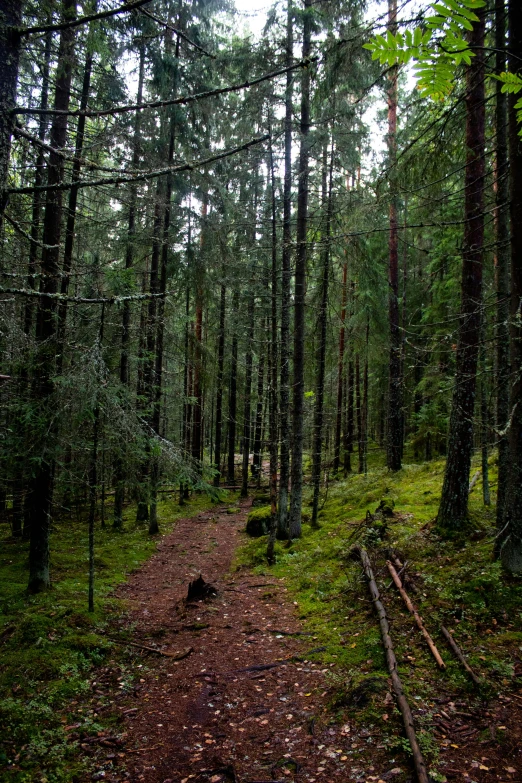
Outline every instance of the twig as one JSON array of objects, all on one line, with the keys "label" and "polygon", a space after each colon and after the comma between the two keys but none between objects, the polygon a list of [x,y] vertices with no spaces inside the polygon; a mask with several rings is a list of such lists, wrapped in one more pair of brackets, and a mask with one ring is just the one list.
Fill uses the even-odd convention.
[{"label": "twig", "polygon": [[24,36],[26,35],[60,31],[69,28],[83,25],[93,21],[110,17],[122,13],[134,10],[152,1],[150,0],[136,0],[132,3],[127,2],[113,9],[103,11],[90,15],[83,16],[75,19],[65,21],[55,24],[38,26],[19,29],[19,34]]},{"label": "twig", "polygon": [[411,746],[414,764],[419,783],[430,783],[423,757],[415,733],[412,713],[404,693],[401,681],[397,671],[398,666],[389,632],[389,627],[386,615],[373,574],[370,561],[364,548],[358,546],[354,548],[360,557],[368,583],[374,606],[379,618],[382,639],[386,654],[388,667],[397,703],[402,715],[405,732]]},{"label": "twig", "polygon": [[118,640],[111,637],[106,637],[112,642],[122,646],[126,646],[128,645],[151,652],[155,653],[162,656],[170,658],[174,660],[181,660],[188,656],[193,651],[193,647],[186,648],[185,650],[178,652],[169,652],[134,642]]},{"label": "twig", "polygon": [[442,625],[441,630],[447,641],[451,649],[457,658],[462,664],[468,674],[476,685],[481,685],[481,680],[475,673],[469,665],[464,656],[460,648],[455,641],[448,629]]},{"label": "twig", "polygon": [[430,635],[426,629],[421,618],[403,587],[400,578],[395,569],[388,559],[386,563],[390,574],[406,606],[415,619],[417,626],[423,635],[439,667],[444,670],[446,667]]}]

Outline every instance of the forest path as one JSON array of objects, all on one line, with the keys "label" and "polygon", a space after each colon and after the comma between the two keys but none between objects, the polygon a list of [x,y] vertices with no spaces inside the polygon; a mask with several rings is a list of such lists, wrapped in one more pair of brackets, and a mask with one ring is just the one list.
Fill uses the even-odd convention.
[{"label": "forest path", "polygon": [[[146,657],[146,669],[131,699],[127,699],[123,710],[124,718],[126,779],[136,783],[247,783],[282,780],[323,781],[352,779],[350,759],[344,752],[350,743],[348,726],[327,726],[322,719],[327,688],[324,668],[313,661],[314,638],[303,634],[282,580],[258,576],[245,569],[232,574],[229,570],[235,551],[242,540],[250,501],[240,501],[238,513],[231,513],[223,506],[177,522],[174,531],[162,539],[155,554],[116,593],[127,602],[137,644],[156,645],[166,651],[183,651],[192,646],[192,653],[180,661],[153,655]],[[184,605],[188,583],[200,574],[217,588],[217,598]],[[120,781],[120,775],[104,779]]]}]

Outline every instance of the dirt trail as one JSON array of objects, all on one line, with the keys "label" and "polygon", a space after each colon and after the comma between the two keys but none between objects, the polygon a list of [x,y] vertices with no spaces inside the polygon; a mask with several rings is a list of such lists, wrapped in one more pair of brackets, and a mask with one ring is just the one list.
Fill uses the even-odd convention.
[{"label": "dirt trail", "polygon": [[[307,635],[286,636],[300,631],[292,601],[286,596],[284,584],[270,576],[265,578],[243,571],[231,576],[227,573],[245,526],[249,502],[243,502],[239,513],[229,515],[224,507],[177,522],[174,532],[162,539],[156,554],[117,591],[128,603],[135,628],[135,641],[150,645],[153,639],[163,650],[176,651],[192,647],[194,651],[181,661],[151,656],[146,661],[150,671],[141,679],[134,698],[124,706],[127,780],[151,783],[250,781],[347,779],[349,756],[345,754],[350,743],[348,726],[333,729],[322,725],[323,702],[326,695],[325,669],[313,662],[315,641]],[[179,609],[189,582],[200,574],[218,589],[218,597]]]}]

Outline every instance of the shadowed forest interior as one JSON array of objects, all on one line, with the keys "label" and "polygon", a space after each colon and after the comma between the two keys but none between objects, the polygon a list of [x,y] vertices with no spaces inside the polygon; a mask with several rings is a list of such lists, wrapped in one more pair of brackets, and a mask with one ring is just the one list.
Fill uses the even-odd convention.
[{"label": "shadowed forest interior", "polygon": [[[515,0],[277,0],[272,4],[227,0],[0,0],[0,611],[0,679],[7,695],[0,699],[0,758],[6,781],[249,781],[248,765],[239,752],[196,772],[179,753],[172,768],[130,766],[123,750],[103,766],[88,737],[118,735],[92,708],[83,736],[67,703],[82,704],[94,672],[118,670],[129,689],[150,654],[171,655],[156,637],[143,635],[123,586],[143,564],[142,578],[179,527],[200,553],[227,550],[202,594],[171,597],[187,629],[199,639],[190,604],[222,600],[233,573],[262,576],[281,589],[293,638],[310,635],[328,672],[316,718],[322,727],[353,719],[366,732],[376,721],[384,743],[374,758],[361,754],[360,768],[306,767],[307,762],[273,765],[270,779],[380,781],[519,780],[522,715],[511,709],[507,745],[487,723],[470,736],[477,747],[448,763],[440,759],[456,745],[443,707],[439,737],[423,722],[440,690],[475,730],[485,710],[505,721],[502,704],[521,698],[522,657],[522,6]],[[386,614],[394,584],[402,600],[391,610],[416,627],[425,648],[426,689],[415,697],[408,644]],[[196,543],[186,519],[219,525]],[[386,731],[400,735],[395,773]],[[343,622],[360,639],[349,646],[337,632]],[[195,579],[204,569],[196,554],[187,567]],[[383,702],[378,677],[391,688]]]}]

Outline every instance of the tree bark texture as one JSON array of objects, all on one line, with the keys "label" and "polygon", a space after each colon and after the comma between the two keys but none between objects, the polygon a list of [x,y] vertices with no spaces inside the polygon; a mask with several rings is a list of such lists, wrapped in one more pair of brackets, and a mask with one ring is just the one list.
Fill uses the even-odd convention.
[{"label": "tree bark texture", "polygon": [[[292,441],[291,476],[291,491],[289,517],[289,539],[298,538],[301,534],[303,470],[302,466],[303,450],[304,408],[304,378],[305,314],[307,239],[309,182],[309,141],[310,115],[310,66],[305,66],[302,73],[301,92],[301,117],[300,128],[301,136],[298,175],[296,242],[296,255],[294,285],[294,321]],[[304,61],[309,58],[311,49],[311,16],[312,0],[304,0],[303,33],[302,57]]]},{"label": "tree bark texture", "polygon": [[[42,438],[40,462],[34,467],[28,490],[26,518],[30,529],[29,580],[29,592],[37,592],[50,586],[49,561],[49,540],[52,497],[54,450],[57,428],[52,402],[56,347],[55,340],[57,332],[56,300],[43,296],[39,301],[37,314],[36,337],[39,347],[32,385],[33,403],[38,406],[41,418]],[[43,240],[42,264],[41,291],[45,293],[57,294],[59,283],[59,250],[62,222],[62,191],[47,191],[44,217]],[[58,56],[54,107],[65,112],[69,109],[74,52],[75,28],[66,28],[61,32]],[[67,114],[54,115],[50,136],[50,146],[60,151],[66,144],[67,130]],[[59,184],[63,181],[64,165],[63,158],[55,152],[50,154],[46,178],[49,184]],[[63,0],[62,13],[64,21],[74,18],[76,11],[76,0]]]},{"label": "tree bark texture", "polygon": [[[403,384],[401,355],[402,357],[402,344],[400,327],[399,300],[399,255],[398,251],[397,180],[396,166],[397,162],[397,137],[398,69],[395,65],[389,71],[388,101],[388,164],[390,173],[389,242],[389,317],[390,341],[387,445],[387,468],[393,471],[400,471],[402,464],[403,434]],[[397,0],[389,0],[388,28],[394,35],[397,31]]]},{"label": "tree bark texture", "polygon": [[457,349],[455,386],[452,402],[446,467],[437,521],[439,530],[457,531],[466,524],[467,516],[469,476],[473,443],[473,420],[475,403],[477,366],[481,327],[483,244],[484,228],[485,126],[484,47],[485,24],[483,12],[479,11],[479,21],[474,23],[470,38],[470,47],[477,52],[466,72],[466,139],[467,153],[465,177],[465,221],[462,272],[460,323]]},{"label": "tree bark texture", "polygon": [[[517,121],[515,105],[517,97],[509,94],[509,140],[510,186],[511,250],[510,338],[510,417],[508,431],[508,468],[503,524],[500,537],[500,557],[504,568],[511,573],[519,575],[522,571],[522,298],[522,141],[519,135],[520,126]],[[509,48],[509,70],[520,74],[522,53],[522,7],[514,0],[510,0],[508,8]]]},{"label": "tree bark texture", "polygon": [[16,100],[20,47],[20,34],[15,30],[21,26],[23,3],[19,0],[0,0],[0,219],[5,209],[7,201],[6,191],[12,131],[14,126],[15,116],[12,112],[16,104]]},{"label": "tree bark texture", "polygon": [[[292,179],[292,121],[293,115],[292,92],[292,76],[288,71],[286,84],[285,99],[284,151],[283,220],[281,289],[280,396],[279,414],[280,418],[280,466],[278,522],[278,538],[288,538],[288,503],[290,468],[290,419],[289,414],[290,392],[290,296],[291,274],[291,221],[292,205],[291,201]],[[287,0],[286,63],[288,68],[293,61],[293,33],[292,0]]]}]

